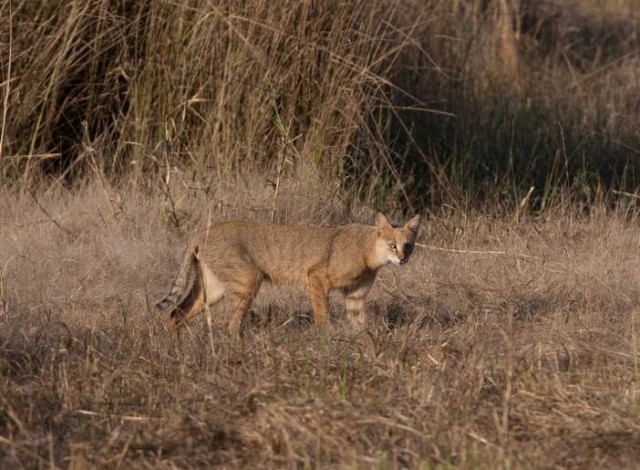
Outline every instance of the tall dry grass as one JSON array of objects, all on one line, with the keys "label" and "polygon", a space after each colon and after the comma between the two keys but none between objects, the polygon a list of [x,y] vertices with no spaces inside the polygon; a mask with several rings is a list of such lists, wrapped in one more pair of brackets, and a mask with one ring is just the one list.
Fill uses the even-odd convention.
[{"label": "tall dry grass", "polygon": [[68,181],[96,172],[114,180],[146,180],[175,167],[191,172],[197,185],[205,185],[209,177],[259,171],[273,181],[295,175],[300,166],[318,173],[324,181],[339,182],[345,199],[362,199],[402,210],[442,203],[473,205],[496,193],[513,207],[534,186],[531,202],[542,209],[570,188],[575,199],[590,202],[607,189],[633,190],[637,184],[638,39],[633,2],[592,2],[520,1],[460,2],[438,1],[313,2],[205,1],[36,2],[11,0],[0,5],[3,112],[1,148],[3,177],[32,182],[47,174]]},{"label": "tall dry grass", "polygon": [[383,130],[368,126],[375,110],[382,111],[390,102],[387,95],[392,86],[387,77],[407,43],[405,36],[413,26],[407,10],[392,2],[365,3],[231,2],[216,4],[196,0],[184,3],[158,1],[106,3],[102,2],[52,2],[44,6],[32,2],[13,5],[13,17],[4,3],[3,17],[12,36],[5,41],[13,46],[13,55],[3,59],[12,65],[13,77],[7,77],[9,115],[3,152],[10,164],[3,168],[28,180],[42,171],[56,170],[68,177],[91,170],[137,179],[176,165],[190,167],[199,177],[213,171],[218,177],[250,168],[266,166],[280,173],[305,165],[313,166],[330,178],[346,178],[346,168],[363,153],[369,156],[367,167],[385,167]]}]

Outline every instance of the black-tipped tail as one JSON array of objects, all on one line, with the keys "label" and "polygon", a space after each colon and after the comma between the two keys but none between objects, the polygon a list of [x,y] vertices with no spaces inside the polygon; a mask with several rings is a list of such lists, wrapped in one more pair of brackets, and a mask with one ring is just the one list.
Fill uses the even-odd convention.
[{"label": "black-tipped tail", "polygon": [[188,250],[185,256],[178,275],[174,282],[170,292],[166,297],[155,304],[156,307],[161,311],[166,311],[177,306],[187,293],[191,284],[192,284],[197,277],[198,261],[197,256],[198,248],[197,246]]}]

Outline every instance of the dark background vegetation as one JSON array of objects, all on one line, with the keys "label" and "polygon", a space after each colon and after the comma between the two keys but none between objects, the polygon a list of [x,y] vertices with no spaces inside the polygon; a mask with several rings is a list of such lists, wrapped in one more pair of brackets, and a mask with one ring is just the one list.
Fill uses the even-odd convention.
[{"label": "dark background vegetation", "polygon": [[376,198],[383,207],[394,203],[405,209],[444,203],[476,204],[497,193],[504,204],[517,204],[533,185],[532,206],[541,209],[562,191],[581,201],[591,201],[612,189],[632,192],[638,183],[640,91],[638,81],[638,16],[635,2],[497,0],[480,2],[447,0],[350,2],[156,1],[5,1],[0,5],[4,110],[1,147],[3,178],[32,183],[44,177],[73,182],[94,170],[112,179],[146,179],[175,166],[189,169],[199,176],[280,168],[289,173],[307,161],[327,179],[338,179],[351,197]]}]

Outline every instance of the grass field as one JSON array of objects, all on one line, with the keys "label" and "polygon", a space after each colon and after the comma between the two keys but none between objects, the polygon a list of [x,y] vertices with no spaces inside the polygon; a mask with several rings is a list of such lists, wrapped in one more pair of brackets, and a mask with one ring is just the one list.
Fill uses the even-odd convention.
[{"label": "grass field", "polygon": [[[497,217],[442,209],[424,225],[419,247],[408,265],[383,270],[372,293],[368,329],[347,334],[340,298],[332,303],[330,331],[317,332],[309,322],[310,306],[304,290],[267,288],[258,295],[241,341],[228,341],[223,333],[224,319],[214,310],[213,351],[204,318],[194,320],[179,342],[165,333],[165,318],[148,306],[166,292],[182,255],[184,232],[174,229],[167,211],[169,204],[146,187],[122,191],[90,181],[82,189],[45,192],[3,191],[0,218],[2,277],[0,333],[1,406],[0,467],[9,468],[373,468],[633,468],[640,457],[640,435],[637,333],[640,262],[640,233],[636,210],[594,208],[588,217],[561,207],[542,216]],[[269,208],[268,191],[237,185],[236,197],[210,198],[186,189],[183,193],[183,218],[191,226],[241,215],[259,220],[269,219],[265,212],[246,212],[247,200]],[[301,223],[347,222],[347,218],[318,204],[302,209],[308,188],[289,187],[277,217]],[[374,214],[364,207],[356,216],[365,222]]]},{"label": "grass field", "polygon": [[[639,319],[640,51],[638,0],[372,0],[368,1],[206,0],[3,0],[0,9],[0,468],[113,468],[488,469],[638,468],[640,453]],[[265,287],[257,297],[237,342],[226,337],[223,311],[214,310],[212,334],[204,317],[195,319],[178,339],[167,334],[164,316],[151,307],[168,292],[190,235],[199,227],[236,218],[313,225],[370,222],[379,208],[399,223],[418,211],[425,217],[417,249],[408,265],[383,269],[371,294],[368,328],[352,333],[345,325],[342,299],[331,298],[331,328],[316,331],[307,294],[301,289]]]}]

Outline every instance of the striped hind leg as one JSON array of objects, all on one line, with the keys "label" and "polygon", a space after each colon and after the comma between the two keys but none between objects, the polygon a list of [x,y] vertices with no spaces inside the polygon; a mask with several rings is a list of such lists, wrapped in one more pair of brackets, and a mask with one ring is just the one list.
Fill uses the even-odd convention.
[{"label": "striped hind leg", "polygon": [[242,267],[237,265],[233,267],[235,272],[233,278],[229,279],[225,279],[229,293],[227,302],[228,307],[231,311],[229,320],[228,329],[229,336],[234,337],[239,337],[241,324],[252,303],[254,298],[258,291],[262,281],[263,276],[249,265]]},{"label": "striped hind leg", "polygon": [[308,284],[310,300],[312,305],[314,323],[317,328],[324,328],[327,326],[328,306],[328,295],[331,284],[329,279],[326,274],[324,269],[317,269],[310,272],[308,278]]}]

